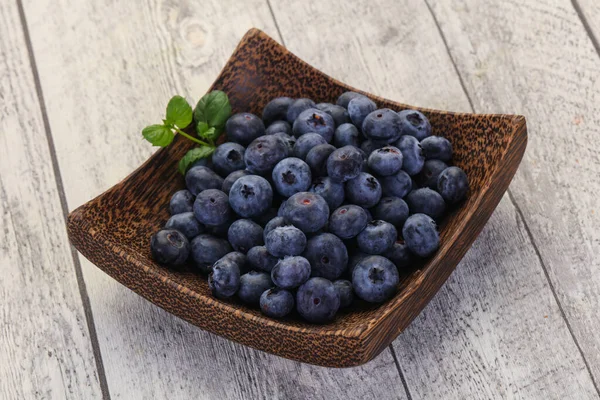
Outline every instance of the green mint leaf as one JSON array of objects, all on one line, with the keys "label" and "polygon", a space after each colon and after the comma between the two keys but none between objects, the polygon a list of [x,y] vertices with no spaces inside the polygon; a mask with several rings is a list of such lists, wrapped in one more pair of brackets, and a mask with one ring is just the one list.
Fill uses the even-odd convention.
[{"label": "green mint leaf", "polygon": [[208,128],[204,133],[203,132],[200,136],[205,139],[212,141],[214,141],[218,138],[219,134],[220,133],[217,133],[214,127],[210,127],[212,128]]},{"label": "green mint leaf", "polygon": [[220,131],[231,114],[231,107],[226,92],[215,90],[202,97],[196,106],[194,113],[195,120],[198,122],[205,122],[211,127],[220,128]]},{"label": "green mint leaf", "polygon": [[166,120],[169,124],[173,124],[182,129],[186,128],[191,122],[193,117],[193,112],[191,107],[185,98],[181,96],[176,95],[171,98],[167,106],[166,113]]},{"label": "green mint leaf", "polygon": [[209,129],[209,125],[205,122],[203,121],[199,121],[196,127],[197,134],[202,137],[203,134]]},{"label": "green mint leaf", "polygon": [[215,149],[214,147],[202,146],[204,147],[197,147],[189,150],[179,162],[178,168],[180,173],[184,175],[191,166],[192,164],[201,159],[211,156]]},{"label": "green mint leaf", "polygon": [[173,132],[167,126],[163,125],[150,125],[143,129],[142,134],[145,139],[155,146],[165,147],[169,145],[173,140],[174,136]]}]

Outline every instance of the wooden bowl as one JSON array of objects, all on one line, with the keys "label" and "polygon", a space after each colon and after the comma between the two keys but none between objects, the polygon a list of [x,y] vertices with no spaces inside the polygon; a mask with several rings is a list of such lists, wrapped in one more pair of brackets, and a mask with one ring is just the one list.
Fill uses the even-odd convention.
[{"label": "wooden bowl", "polygon": [[[454,148],[454,164],[464,169],[469,178],[471,187],[467,200],[451,211],[441,226],[441,247],[434,256],[404,275],[396,297],[380,305],[368,305],[358,302],[357,308],[341,312],[331,324],[313,325],[304,322],[295,314],[284,320],[271,319],[235,300],[221,301],[212,297],[208,289],[206,277],[198,274],[189,266],[176,271],[154,263],[150,255],[149,244],[151,235],[161,228],[168,218],[168,205],[171,194],[184,187],[183,177],[177,172],[177,163],[191,145],[189,141],[176,139],[172,145],[155,153],[151,158],[119,184],[72,212],[68,219],[68,232],[71,241],[83,255],[116,280],[160,307],[201,328],[243,344],[287,358],[324,366],[345,367],[360,365],[374,358],[399,335],[421,311],[446,280],[471,245],[499,202],[516,171],[525,150],[527,139],[525,117],[514,115],[480,115],[456,113],[417,108],[429,118],[435,134],[450,138]],[[354,89],[322,73],[298,58],[261,31],[252,28],[244,37],[211,88],[225,91],[229,96],[234,112],[248,111],[260,115],[265,104],[274,97],[283,96],[312,98],[317,102],[334,102],[342,92]],[[380,106],[398,110],[414,107],[384,99],[363,92]]]}]

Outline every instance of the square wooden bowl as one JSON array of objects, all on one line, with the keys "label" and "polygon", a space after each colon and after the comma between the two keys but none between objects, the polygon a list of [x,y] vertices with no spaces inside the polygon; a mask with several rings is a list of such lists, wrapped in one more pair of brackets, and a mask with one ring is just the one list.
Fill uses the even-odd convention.
[{"label": "square wooden bowl", "polygon": [[[454,164],[464,169],[469,178],[471,189],[465,202],[450,213],[441,226],[441,247],[433,257],[403,276],[397,296],[381,305],[358,304],[358,308],[342,312],[329,325],[312,325],[304,322],[296,315],[283,320],[271,319],[235,300],[221,301],[212,297],[208,289],[206,277],[198,274],[190,267],[175,271],[159,265],[152,260],[149,249],[150,237],[168,220],[168,200],[174,192],[184,187],[183,177],[177,172],[177,162],[189,148],[190,141],[177,139],[170,147],[160,150],[124,180],[101,195],[78,208],[69,215],[68,230],[70,240],[83,255],[116,280],[160,307],[203,329],[254,348],[299,361],[330,367],[348,367],[362,364],[374,358],[399,335],[421,311],[446,280],[473,242],[497,205],[516,171],[525,150],[527,139],[525,117],[514,115],[481,115],[456,113],[418,108],[429,118],[435,134],[450,138],[454,148]],[[275,96],[310,97],[317,102],[334,102],[342,92],[354,89],[322,73],[298,58],[261,31],[252,28],[244,37],[211,88],[223,90],[228,94],[234,112],[248,111],[260,115],[265,104]],[[414,107],[394,102],[364,93],[382,107],[398,110]]]}]

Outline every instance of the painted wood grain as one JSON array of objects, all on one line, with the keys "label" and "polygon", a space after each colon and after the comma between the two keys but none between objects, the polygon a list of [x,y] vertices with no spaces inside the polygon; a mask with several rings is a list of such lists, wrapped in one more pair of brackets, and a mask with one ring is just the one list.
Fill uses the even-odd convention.
[{"label": "painted wood grain", "polygon": [[[104,1],[94,2],[36,0],[25,5],[36,55],[69,207],[73,208],[116,183],[146,159],[153,150],[141,139],[140,128],[160,120],[168,98],[176,92],[195,100],[205,92],[246,30],[255,25],[277,36],[267,3],[255,1],[245,3],[212,1],[159,1],[140,4]],[[363,367],[343,370],[334,370],[305,365],[258,352],[206,333],[166,313],[118,285],[82,259],[84,277],[88,287],[111,397],[128,399],[145,398],[287,398],[406,398],[391,352],[387,351],[374,361]]]},{"label": "painted wood grain", "polygon": [[[596,398],[595,389],[554,297],[521,218],[506,196],[479,239],[444,287],[421,316],[395,341],[394,346],[413,398],[464,398],[467,392],[479,398]],[[468,112],[470,106],[426,4],[408,1],[386,3],[386,7],[368,7],[367,2],[309,2],[273,1],[273,8],[285,42],[292,51],[332,75],[366,90],[408,103]],[[516,108],[490,111],[520,111]],[[503,95],[499,87],[497,95]]]},{"label": "painted wood grain", "polygon": [[58,193],[26,45],[17,7],[15,2],[1,2],[0,7],[0,169],[0,267],[2,274],[0,284],[0,399],[96,399],[101,397],[96,366],[89,338],[85,315],[77,283]]},{"label": "painted wood grain", "polygon": [[597,328],[600,322],[600,216],[598,197],[600,190],[600,159],[595,145],[600,131],[600,58],[570,1],[539,0],[534,6],[523,2],[505,2],[494,8],[491,2],[464,1],[460,5],[451,1],[432,2],[432,7],[448,40],[449,47],[477,112],[518,110],[528,117],[529,147],[512,185],[512,194],[526,221],[567,320],[585,358],[598,390],[600,379],[600,332]]}]

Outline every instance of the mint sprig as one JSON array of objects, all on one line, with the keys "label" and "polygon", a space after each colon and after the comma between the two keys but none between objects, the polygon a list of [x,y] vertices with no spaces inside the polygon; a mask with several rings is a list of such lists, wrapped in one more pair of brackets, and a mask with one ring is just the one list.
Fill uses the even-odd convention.
[{"label": "mint sprig", "polygon": [[[165,147],[171,144],[175,135],[180,134],[200,146],[188,151],[178,164],[178,169],[184,175],[192,164],[203,158],[210,157],[216,148],[215,143],[223,131],[227,120],[231,114],[231,107],[226,93],[219,91],[212,91],[201,98],[194,111],[185,98],[177,95],[172,97],[167,105],[165,118],[162,124],[150,125],[142,130],[142,136],[154,146]],[[199,139],[183,131],[191,124],[194,119],[196,124],[196,133]]]}]

